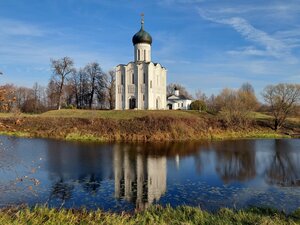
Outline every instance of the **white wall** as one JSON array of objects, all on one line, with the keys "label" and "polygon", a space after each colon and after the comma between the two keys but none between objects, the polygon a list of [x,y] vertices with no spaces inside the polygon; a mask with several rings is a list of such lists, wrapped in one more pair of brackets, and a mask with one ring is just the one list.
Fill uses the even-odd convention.
[{"label": "white wall", "polygon": [[151,62],[151,45],[149,44],[143,43],[139,43],[134,46],[134,60],[135,62],[140,61]]},{"label": "white wall", "polygon": [[[159,64],[154,65],[152,62],[148,63],[142,62],[131,62],[126,65],[120,65],[116,67],[116,109],[120,110],[123,109],[129,109],[129,100],[132,96],[136,98],[136,103],[137,109],[162,109],[166,109],[166,75],[167,71]],[[156,101],[158,101],[158,108],[157,107]],[[122,76],[124,81],[122,85],[122,83]],[[132,82],[132,78],[134,78],[134,83]],[[145,76],[145,82],[143,81]]]}]

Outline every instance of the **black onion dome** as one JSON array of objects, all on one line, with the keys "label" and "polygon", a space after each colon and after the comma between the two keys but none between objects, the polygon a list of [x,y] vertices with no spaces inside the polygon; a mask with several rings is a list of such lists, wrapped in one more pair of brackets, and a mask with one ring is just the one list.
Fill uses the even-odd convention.
[{"label": "black onion dome", "polygon": [[146,43],[151,45],[152,43],[152,38],[150,34],[144,30],[143,22],[142,21],[142,25],[140,30],[134,35],[132,39],[133,45],[140,43]]}]

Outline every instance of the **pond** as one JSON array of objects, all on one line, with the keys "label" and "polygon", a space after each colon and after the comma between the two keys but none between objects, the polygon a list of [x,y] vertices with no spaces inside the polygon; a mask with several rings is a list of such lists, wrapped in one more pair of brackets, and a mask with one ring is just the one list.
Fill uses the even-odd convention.
[{"label": "pond", "polygon": [[88,209],[100,208],[106,211],[123,211],[142,210],[153,204],[169,205],[174,206],[182,205],[197,206],[210,211],[214,211],[222,207],[227,207],[237,209],[253,206],[271,207],[290,212],[300,207],[300,139],[241,140],[200,143],[124,144],[95,144],[80,143],[43,139],[31,139],[0,136],[0,207],[19,204],[27,204],[31,206],[38,204],[46,205],[52,207],[79,208],[84,207]]}]

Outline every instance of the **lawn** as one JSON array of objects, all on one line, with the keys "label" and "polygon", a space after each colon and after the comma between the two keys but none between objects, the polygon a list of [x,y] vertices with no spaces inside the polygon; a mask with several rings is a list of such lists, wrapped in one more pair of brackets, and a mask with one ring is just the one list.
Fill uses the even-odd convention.
[{"label": "lawn", "polygon": [[88,110],[68,109],[64,109],[60,110],[52,110],[44,113],[39,116],[44,117],[54,117],[77,118],[90,118],[115,119],[119,120],[120,119],[129,119],[138,118],[146,116],[165,117],[187,118],[190,117],[198,116],[199,112],[189,111],[183,111],[179,110],[175,111],[167,110]]}]

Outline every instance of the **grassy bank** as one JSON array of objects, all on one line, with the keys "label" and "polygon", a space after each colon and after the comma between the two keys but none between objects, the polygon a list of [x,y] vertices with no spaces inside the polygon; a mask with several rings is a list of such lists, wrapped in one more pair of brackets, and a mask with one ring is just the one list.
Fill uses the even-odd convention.
[{"label": "grassy bank", "polygon": [[[88,110],[62,110],[58,111],[51,111],[38,115],[26,115],[0,114],[0,134],[12,135],[26,137],[41,137],[80,141],[179,141],[202,140],[215,140],[245,138],[275,138],[290,137],[280,132],[275,132],[267,126],[268,122],[271,118],[257,113],[253,115],[254,121],[246,127],[233,127],[227,126],[223,123],[222,119],[217,116],[205,113],[201,113],[196,111],[110,111]],[[289,129],[293,132],[300,128],[300,122],[291,120]]]},{"label": "grassy bank", "polygon": [[0,212],[0,225],[15,224],[21,225],[30,224],[34,225],[45,224],[140,224],[138,225],[147,224],[215,224],[272,224],[277,225],[294,224],[300,224],[300,210],[297,211],[289,215],[274,210],[264,209],[251,209],[243,211],[237,211],[235,212],[229,209],[222,209],[218,212],[213,214],[202,210],[198,208],[188,207],[180,207],[176,208],[166,207],[152,207],[145,211],[132,214],[121,213],[123,214],[106,213],[99,210],[95,211],[77,210],[59,210],[40,207],[37,207],[33,209],[26,208],[20,209],[10,208],[12,209],[2,209]]}]

